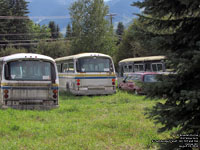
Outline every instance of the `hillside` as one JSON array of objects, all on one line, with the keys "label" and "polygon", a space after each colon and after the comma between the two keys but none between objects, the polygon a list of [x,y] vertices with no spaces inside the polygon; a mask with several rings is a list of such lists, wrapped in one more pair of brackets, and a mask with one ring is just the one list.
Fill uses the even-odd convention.
[{"label": "hillside", "polygon": [[[68,9],[70,6],[74,1],[75,0],[50,0],[52,1],[46,0],[27,0],[29,3],[28,9],[30,10],[29,16],[66,16],[66,18],[60,19],[51,19],[41,18],[33,19],[33,21],[42,25],[44,24],[48,24],[51,20],[55,21],[60,27],[62,32],[64,33],[67,25],[70,21],[69,13]],[[113,20],[114,25],[116,26],[119,21],[121,21],[125,24],[129,23],[132,19],[134,17],[133,13],[139,13],[139,9],[136,8],[131,6],[131,5],[135,0],[110,0],[104,2],[108,5],[110,9],[110,13],[114,13],[117,14]]]}]

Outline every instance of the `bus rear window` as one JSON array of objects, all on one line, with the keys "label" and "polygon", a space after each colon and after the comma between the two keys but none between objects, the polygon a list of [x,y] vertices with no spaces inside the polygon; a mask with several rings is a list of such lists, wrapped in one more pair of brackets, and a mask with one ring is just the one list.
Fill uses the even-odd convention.
[{"label": "bus rear window", "polygon": [[21,60],[19,61],[13,61],[8,63],[8,69],[9,75],[8,79],[11,80],[27,80],[36,81],[51,80],[52,72],[51,66],[52,65],[50,62],[38,61]]},{"label": "bus rear window", "polygon": [[110,59],[109,58],[99,57],[88,57],[84,58],[79,58],[78,61],[78,67],[77,71],[80,72],[107,72],[111,71],[112,63]]}]

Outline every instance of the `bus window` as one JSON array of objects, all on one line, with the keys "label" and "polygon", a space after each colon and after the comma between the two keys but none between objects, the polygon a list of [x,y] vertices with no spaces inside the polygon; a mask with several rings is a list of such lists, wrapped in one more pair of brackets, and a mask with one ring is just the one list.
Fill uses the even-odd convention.
[{"label": "bus window", "polygon": [[142,64],[136,64],[138,65],[134,65],[134,70],[135,72],[140,71],[144,71],[144,65]]},{"label": "bus window", "polygon": [[144,65],[139,65],[139,71],[144,71]]},{"label": "bus window", "polygon": [[153,65],[152,63],[152,69],[154,72],[163,71],[163,65],[160,63],[156,64],[158,63],[154,63]]},{"label": "bus window", "polygon": [[149,62],[147,65],[146,63],[145,71],[151,71],[151,66]]},{"label": "bus window", "polygon": [[50,62],[34,61],[13,61],[8,63],[10,75],[9,73],[9,79],[12,80],[32,80],[36,81],[47,80],[51,80],[51,64]]},{"label": "bus window", "polygon": [[72,62],[71,61],[68,65],[68,72],[74,72],[74,63]]},{"label": "bus window", "polygon": [[133,67],[134,66],[130,65],[128,67],[129,72],[133,72]]},{"label": "bus window", "polygon": [[124,72],[128,72],[129,70],[128,65],[125,65],[124,68]]},{"label": "bus window", "polygon": [[66,63],[63,64],[62,72],[65,73],[68,71],[68,64]]},{"label": "bus window", "polygon": [[60,74],[61,71],[61,64],[57,64],[57,69]]},{"label": "bus window", "polygon": [[157,64],[157,67],[158,71],[163,71],[163,67],[162,64]]},{"label": "bus window", "polygon": [[107,58],[99,57],[100,58],[96,57],[92,57],[90,58],[82,58],[78,59],[78,62],[80,69],[81,72],[108,72],[112,70],[113,68],[111,70],[110,63],[111,65],[111,60]]}]

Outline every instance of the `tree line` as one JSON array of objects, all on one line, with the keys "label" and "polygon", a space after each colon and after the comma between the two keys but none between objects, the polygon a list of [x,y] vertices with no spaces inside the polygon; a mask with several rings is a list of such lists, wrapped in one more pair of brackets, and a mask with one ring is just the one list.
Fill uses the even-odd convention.
[{"label": "tree line", "polygon": [[[200,16],[200,1],[196,0],[164,0],[160,1],[156,0],[147,0],[135,2],[131,6],[136,6],[142,10],[141,14],[136,14],[137,16],[126,29],[122,22],[118,23],[117,31],[114,31],[113,26],[105,17],[109,12],[109,8],[105,5],[104,0],[77,0],[70,6],[71,25],[66,26],[66,35],[64,38],[60,33],[59,28],[54,22],[50,22],[48,26],[41,26],[34,23],[28,19],[0,19],[0,41],[6,45],[0,46],[0,55],[3,56],[11,53],[22,52],[35,52],[51,56],[53,58],[85,52],[99,52],[111,55],[114,60],[116,65],[122,59],[133,57],[157,55],[163,55],[167,56],[167,62],[169,66],[176,70],[175,74],[160,77],[160,81],[153,86],[146,87],[148,97],[154,98],[163,98],[164,94],[165,103],[159,103],[148,112],[149,117],[162,124],[162,128],[158,132],[162,132],[170,130],[174,130],[174,135],[179,134],[200,134],[200,81]],[[23,0],[0,0],[0,16],[28,16],[27,3]],[[8,44],[11,40],[38,40],[37,45],[17,46],[19,45],[12,46]],[[161,145],[160,149],[178,149],[178,143],[171,144],[167,143]],[[55,41],[47,42],[41,39],[52,39]],[[19,34],[16,39],[16,36],[8,35],[11,34]],[[66,40],[55,40],[61,38]]]}]

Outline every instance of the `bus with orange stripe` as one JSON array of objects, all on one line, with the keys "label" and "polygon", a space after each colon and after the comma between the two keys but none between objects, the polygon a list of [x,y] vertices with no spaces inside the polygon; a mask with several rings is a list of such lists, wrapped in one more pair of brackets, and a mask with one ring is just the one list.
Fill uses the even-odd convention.
[{"label": "bus with orange stripe", "polygon": [[115,83],[116,77],[114,65],[112,58],[108,55],[103,54],[99,53],[83,53],[81,54],[80,54],[69,56],[59,58],[55,59],[57,66],[59,74],[59,80],[60,84],[59,87],[61,90],[65,90],[75,95],[106,95],[115,93],[116,91]]},{"label": "bus with orange stripe", "polygon": [[58,89],[59,83],[57,70],[55,62],[51,57],[46,56],[37,54],[27,53],[18,53],[20,54],[15,54],[3,57],[0,58],[0,74],[1,72],[0,81],[0,107],[3,108],[29,109],[49,109],[58,107]]}]

